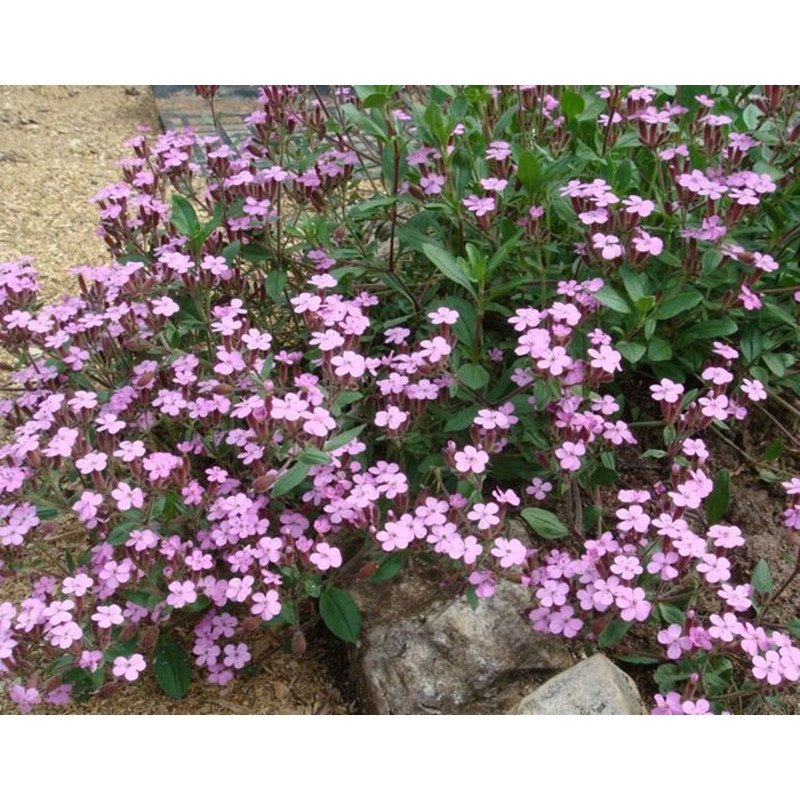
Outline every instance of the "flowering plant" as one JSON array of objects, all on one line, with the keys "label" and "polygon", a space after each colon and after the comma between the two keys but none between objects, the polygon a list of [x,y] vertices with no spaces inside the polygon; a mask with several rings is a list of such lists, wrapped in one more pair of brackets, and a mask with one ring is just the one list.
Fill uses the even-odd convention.
[{"label": "flowering plant", "polygon": [[[800,678],[800,652],[781,621],[769,618],[777,597],[765,562],[744,580],[733,562],[746,534],[724,521],[730,490],[726,471],[710,474],[704,432],[739,421],[771,391],[794,390],[797,212],[794,170],[800,125],[795,88],[766,87],[763,96],[737,87],[573,90],[521,85],[491,91],[482,87],[358,87],[323,93],[305,87],[264,87],[242,142],[185,131],[131,139],[121,181],[97,193],[101,231],[114,263],[75,269],[78,294],[43,303],[30,261],[0,264],[0,343],[14,361],[1,405],[9,436],[0,449],[0,570],[31,582],[21,601],[0,603],[0,676],[20,709],[113,691],[151,668],[168,695],[184,696],[194,666],[221,685],[249,666],[259,630],[285,631],[298,652],[313,613],[345,642],[358,639],[362,619],[347,589],[357,580],[391,580],[413,556],[431,560],[474,601],[490,597],[500,576],[530,587],[532,628],[614,650],[633,663],[658,664],[656,709],[677,714],[729,709],[728,697],[763,699]],[[662,477],[646,489],[621,479],[618,452],[638,446],[637,425],[660,426],[664,449],[647,449]],[[623,649],[634,624],[651,636],[644,647]],[[80,530],[64,539],[58,526],[66,517]],[[800,528],[798,508],[791,506],[786,525]],[[650,397],[630,391],[646,379]],[[214,86],[197,88],[213,105]]]}]

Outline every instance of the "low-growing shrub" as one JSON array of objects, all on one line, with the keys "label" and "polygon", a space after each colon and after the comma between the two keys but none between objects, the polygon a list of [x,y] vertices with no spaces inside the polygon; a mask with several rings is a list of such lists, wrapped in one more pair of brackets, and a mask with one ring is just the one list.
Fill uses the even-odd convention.
[{"label": "low-growing shrub", "polygon": [[[475,604],[503,577],[531,588],[531,628],[608,649],[622,661],[655,666],[658,714],[754,709],[800,679],[799,622],[775,618],[776,601],[797,573],[775,589],[767,562],[736,562],[747,532],[724,522],[731,491],[728,471],[710,469],[706,430],[732,426],[771,393],[796,392],[798,184],[795,174],[800,120],[796,87],[569,88],[543,87],[362,87],[358,88],[264,87],[242,142],[185,131],[131,139],[121,182],[97,193],[101,230],[114,262],[107,267],[75,267],[79,294],[43,304],[30,261],[0,265],[0,343],[13,361],[1,405],[7,428],[0,469],[0,570],[31,582],[25,598],[0,604],[0,673],[20,710],[112,691],[151,669],[169,695],[183,697],[195,667],[219,685],[252,666],[252,637],[267,626],[302,651],[304,632],[317,614],[341,640],[357,641],[362,621],[348,589],[357,580],[392,580],[413,557],[434,565]],[[786,481],[788,531],[800,528],[796,478]],[[629,480],[619,461],[652,466],[657,478]],[[212,102],[216,86],[198,88]]]}]

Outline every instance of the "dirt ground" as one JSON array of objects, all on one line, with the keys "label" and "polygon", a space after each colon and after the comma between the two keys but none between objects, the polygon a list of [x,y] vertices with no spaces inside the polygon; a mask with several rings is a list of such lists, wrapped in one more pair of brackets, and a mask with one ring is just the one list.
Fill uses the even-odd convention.
[{"label": "dirt ground", "polygon": [[[97,222],[96,208],[89,200],[100,188],[119,179],[117,161],[126,154],[122,143],[135,134],[140,124],[159,130],[158,114],[151,90],[145,86],[0,86],[0,261],[26,255],[32,256],[42,277],[44,295],[50,299],[70,290],[74,284],[67,271],[70,266],[103,264],[108,260],[104,244],[95,234]],[[151,678],[138,682],[115,696],[47,711],[53,713],[126,714],[284,714],[351,713],[355,706],[343,679],[342,652],[323,635],[312,642],[301,660],[283,651],[266,659],[260,672],[220,688],[196,679],[184,701],[174,701],[162,695]],[[17,597],[26,589],[18,579],[0,584],[0,601]],[[0,713],[15,713],[4,694],[0,692]]]}]

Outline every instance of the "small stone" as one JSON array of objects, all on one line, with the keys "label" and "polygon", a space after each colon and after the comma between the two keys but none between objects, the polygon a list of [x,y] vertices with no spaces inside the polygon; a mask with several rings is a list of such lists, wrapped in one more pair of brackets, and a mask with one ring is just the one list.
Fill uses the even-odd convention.
[{"label": "small stone", "polygon": [[[563,639],[534,632],[523,613],[530,600],[529,592],[521,586],[503,581],[498,583],[495,596],[480,602],[474,611],[464,597],[429,598],[430,583],[405,579],[391,594],[382,586],[382,611],[376,618],[365,613],[364,632],[356,654],[355,670],[362,702],[367,713],[387,714],[450,713],[470,713],[503,710],[505,697],[520,697],[514,688],[524,684],[524,691],[555,671],[565,669],[574,661]],[[370,605],[356,594],[356,602],[361,598],[362,611]]]},{"label": "small stone", "polygon": [[523,699],[512,713],[519,714],[552,715],[637,715],[646,713],[641,697],[633,680],[602,654],[598,654],[577,664],[549,680]]},{"label": "small stone", "polygon": [[290,693],[290,689],[286,684],[282,682],[276,681],[272,686],[274,694],[277,700],[284,700],[289,697]]}]

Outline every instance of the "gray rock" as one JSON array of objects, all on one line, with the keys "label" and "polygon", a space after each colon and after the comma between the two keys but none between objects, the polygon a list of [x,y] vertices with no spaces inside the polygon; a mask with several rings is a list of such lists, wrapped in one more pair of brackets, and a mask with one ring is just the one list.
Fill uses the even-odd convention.
[{"label": "gray rock", "polygon": [[549,680],[522,700],[513,712],[517,714],[558,715],[636,715],[646,713],[641,697],[633,680],[601,653],[579,663]]},{"label": "gray rock", "polygon": [[363,706],[368,713],[391,714],[499,712],[510,706],[552,672],[565,669],[574,662],[564,640],[534,632],[522,613],[531,598],[526,589],[509,582],[499,582],[494,598],[482,601],[474,611],[463,597],[443,597],[435,582],[411,576],[388,595],[382,585],[377,605],[358,591],[355,598],[364,611],[365,629],[355,655],[355,671]]}]

